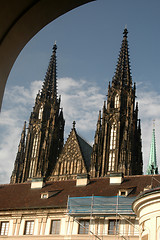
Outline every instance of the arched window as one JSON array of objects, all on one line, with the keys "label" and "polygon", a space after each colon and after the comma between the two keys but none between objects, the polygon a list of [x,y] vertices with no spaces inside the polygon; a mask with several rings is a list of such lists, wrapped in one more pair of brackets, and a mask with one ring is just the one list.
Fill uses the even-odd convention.
[{"label": "arched window", "polygon": [[110,152],[109,154],[109,158],[108,171],[114,171],[115,161],[115,152]]},{"label": "arched window", "polygon": [[42,104],[39,110],[39,112],[38,119],[42,120],[43,110],[43,106]]},{"label": "arched window", "polygon": [[32,177],[34,177],[35,163],[36,163],[35,158],[37,154],[38,144],[38,135],[37,133],[34,137],[32,149],[31,159],[30,166],[29,175],[30,179]]},{"label": "arched window", "polygon": [[37,154],[38,142],[38,134],[36,134],[33,141],[32,153],[31,157],[34,158],[35,158]]},{"label": "arched window", "polygon": [[114,121],[111,127],[110,138],[110,147],[109,158],[108,167],[108,171],[114,171],[115,165],[115,154],[116,144],[117,130],[117,126],[115,122]]},{"label": "arched window", "polygon": [[116,140],[117,126],[115,123],[114,121],[111,127],[110,140],[110,149],[115,149],[116,145]]},{"label": "arched window", "polygon": [[119,107],[119,95],[117,93],[115,96],[114,103],[114,107],[117,108]]}]

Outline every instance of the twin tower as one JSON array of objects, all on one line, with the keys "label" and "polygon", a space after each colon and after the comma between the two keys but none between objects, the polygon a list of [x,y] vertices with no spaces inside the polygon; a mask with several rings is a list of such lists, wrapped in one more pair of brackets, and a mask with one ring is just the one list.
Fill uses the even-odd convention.
[{"label": "twin tower", "polygon": [[30,117],[26,134],[26,122],[24,125],[13,170],[10,181],[12,183],[20,183],[30,180],[35,177],[43,177],[47,180],[62,180],[75,179],[78,174],[88,174],[94,178],[103,177],[111,173],[118,173],[122,172],[125,175],[141,175],[143,166],[142,157],[141,130],[140,121],[138,118],[138,105],[135,100],[136,85],[132,83],[130,68],[128,45],[127,34],[129,33],[125,27],[123,34],[123,38],[115,73],[112,80],[108,87],[107,101],[104,101],[103,110],[99,112],[94,141],[93,148],[82,138],[78,134],[75,128],[75,122],[68,137],[64,145],[64,128],[65,122],[62,109],[60,107],[60,99],[57,95],[56,53],[57,47],[55,43],[52,54],[43,84],[41,91],[37,94],[34,107]]}]

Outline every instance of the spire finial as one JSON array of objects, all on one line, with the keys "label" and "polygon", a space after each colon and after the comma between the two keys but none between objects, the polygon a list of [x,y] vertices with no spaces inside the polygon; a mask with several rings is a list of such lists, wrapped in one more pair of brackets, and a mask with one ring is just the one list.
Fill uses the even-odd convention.
[{"label": "spire finial", "polygon": [[155,130],[155,119],[153,119],[153,127]]},{"label": "spire finial", "polygon": [[74,120],[72,124],[73,124],[73,129],[75,129],[76,122]]},{"label": "spire finial", "polygon": [[53,47],[53,51],[54,53],[57,49],[57,47],[56,40]]},{"label": "spire finial", "polygon": [[127,25],[125,25],[124,32],[123,33],[124,37],[127,37],[128,32],[127,27]]}]

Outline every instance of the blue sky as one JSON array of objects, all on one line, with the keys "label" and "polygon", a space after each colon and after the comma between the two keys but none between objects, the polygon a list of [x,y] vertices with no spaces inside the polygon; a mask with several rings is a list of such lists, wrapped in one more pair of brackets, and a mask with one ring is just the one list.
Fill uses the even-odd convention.
[{"label": "blue sky", "polygon": [[108,82],[111,81],[114,74],[122,39],[124,28],[126,24],[129,32],[128,37],[132,76],[133,80],[137,85],[137,100],[139,103],[139,115],[142,121],[143,157],[145,171],[149,158],[152,129],[152,120],[156,119],[157,159],[159,163],[160,149],[159,150],[160,140],[160,86],[159,82],[160,54],[160,33],[159,29],[160,17],[159,11],[160,7],[160,0],[133,0],[99,0],[82,6],[69,12],[55,20],[39,32],[25,47],[20,54],[15,63],[9,76],[5,92],[0,119],[0,131],[1,135],[0,144],[0,183],[8,183],[13,167],[24,120],[28,121],[34,102],[37,91],[40,87],[45,75],[54,43],[56,40],[58,46],[57,53],[58,92],[62,97],[62,106],[64,110],[64,116],[66,120],[66,138],[71,128],[73,120],[77,122],[76,126],[79,133],[89,142],[93,142],[98,112],[103,107],[103,102],[106,98]]}]

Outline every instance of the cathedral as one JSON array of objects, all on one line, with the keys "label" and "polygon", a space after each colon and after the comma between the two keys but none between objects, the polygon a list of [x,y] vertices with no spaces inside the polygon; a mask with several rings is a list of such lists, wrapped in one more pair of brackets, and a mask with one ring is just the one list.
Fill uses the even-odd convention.
[{"label": "cathedral", "polygon": [[78,174],[88,174],[92,177],[103,177],[111,173],[122,173],[125,175],[141,175],[143,166],[142,157],[141,132],[140,120],[138,118],[138,103],[135,103],[136,84],[132,82],[130,67],[129,53],[127,36],[128,32],[125,27],[123,34],[123,38],[116,69],[111,84],[109,82],[107,99],[104,103],[102,112],[99,113],[94,141],[93,148],[81,137],[78,134],[75,127],[75,122],[73,122],[73,127],[65,144],[63,139],[65,122],[62,109],[60,106],[62,100],[57,96],[56,53],[57,47],[54,43],[53,50],[42,88],[37,94],[34,107],[30,117],[27,133],[26,132],[26,121],[24,125],[11,178],[11,183],[19,183],[28,181],[36,177],[42,177],[48,180],[60,180],[75,179]]},{"label": "cathedral", "polygon": [[65,122],[61,102],[57,89],[57,71],[56,54],[57,46],[54,44],[52,53],[42,87],[36,97],[34,106],[29,119],[29,124],[24,123],[12,174],[10,180],[10,184],[0,185],[0,239],[24,239],[28,240],[37,239],[57,239],[84,240],[88,239],[111,240],[119,239],[136,240],[156,239],[157,228],[160,234],[159,198],[160,186],[160,177],[156,160],[155,129],[153,131],[150,157],[147,175],[143,175],[142,145],[141,138],[141,125],[138,116],[138,104],[135,100],[136,96],[136,84],[132,82],[128,44],[128,32],[125,28],[115,73],[108,87],[107,99],[102,105],[102,111],[99,111],[94,140],[93,148],[78,134],[74,119],[72,128],[64,144],[64,130]]}]

